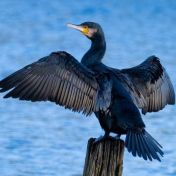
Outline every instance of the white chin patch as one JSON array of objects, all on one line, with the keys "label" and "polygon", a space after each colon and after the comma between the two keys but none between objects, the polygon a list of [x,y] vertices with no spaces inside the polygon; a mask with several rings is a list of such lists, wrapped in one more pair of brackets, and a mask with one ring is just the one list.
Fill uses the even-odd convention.
[{"label": "white chin patch", "polygon": [[97,29],[95,29],[89,28],[89,33],[86,35],[91,38],[94,34],[95,33],[97,32]]}]

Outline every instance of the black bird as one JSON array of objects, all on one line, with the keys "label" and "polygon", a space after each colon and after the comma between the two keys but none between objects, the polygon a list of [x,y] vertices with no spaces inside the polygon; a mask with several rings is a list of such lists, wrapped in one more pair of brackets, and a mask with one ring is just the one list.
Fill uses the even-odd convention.
[{"label": "black bird", "polygon": [[143,157],[146,161],[148,159],[150,160],[155,159],[161,161],[159,156],[163,156],[162,146],[145,130],[145,126],[138,108],[141,108],[143,114],[150,112],[155,112],[161,110],[168,104],[175,104],[175,95],[173,87],[169,77],[167,73],[157,57],[151,56],[138,66],[131,68],[121,70],[108,67],[101,62],[106,50],[106,44],[103,30],[99,24],[92,22],[85,22],[79,25],[68,24],[69,27],[76,29],[80,31],[91,40],[91,47],[84,55],[80,63],[72,56],[66,52],[62,51],[52,53],[48,56],[42,58],[36,62],[26,66],[0,81],[0,92],[10,91],[3,97],[6,98],[13,97],[22,100],[28,100],[33,102],[38,101],[50,101],[77,112],[82,112],[87,115],[93,114],[94,112],[105,132],[104,138],[108,137],[111,132],[118,134],[116,135],[126,134],[125,145],[129,151],[135,156]]}]

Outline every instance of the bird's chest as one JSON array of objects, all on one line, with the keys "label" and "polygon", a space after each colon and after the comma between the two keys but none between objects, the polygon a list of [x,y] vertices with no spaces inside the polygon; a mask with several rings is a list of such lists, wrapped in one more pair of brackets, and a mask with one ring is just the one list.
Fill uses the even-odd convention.
[{"label": "bird's chest", "polygon": [[112,112],[107,113],[107,114],[103,112],[96,112],[95,114],[98,119],[101,126],[104,130],[104,131],[108,132],[112,132],[118,134],[125,134],[126,132],[126,130],[121,127],[120,127],[117,116],[118,116],[118,114],[114,115],[113,116]]},{"label": "bird's chest", "polygon": [[124,115],[123,109],[121,103],[122,105],[122,101],[120,97],[116,96],[117,97],[113,97],[112,100],[111,105],[107,111],[100,111],[95,113],[96,117],[97,117],[102,128],[106,131],[107,131],[119,134],[124,134],[126,131],[126,129],[121,125],[124,120],[125,120]]}]

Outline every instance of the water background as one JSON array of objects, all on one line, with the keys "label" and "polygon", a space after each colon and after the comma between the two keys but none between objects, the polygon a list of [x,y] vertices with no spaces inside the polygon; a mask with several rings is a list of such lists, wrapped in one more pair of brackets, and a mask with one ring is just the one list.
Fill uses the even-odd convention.
[{"label": "water background", "polygon": [[[85,21],[94,21],[101,24],[105,32],[107,44],[107,51],[104,59],[104,63],[110,66],[120,68],[135,66],[141,62],[149,56],[154,54],[160,58],[162,63],[167,70],[176,88],[176,0],[133,0],[129,1],[107,0],[91,0],[87,1],[75,0],[70,1],[62,0],[29,0],[0,0],[0,79],[28,64],[48,54],[53,51],[64,50],[70,53],[79,60],[89,47],[91,43],[87,39],[78,32],[67,28],[65,25],[68,22],[79,24]],[[7,176],[81,176],[83,168],[87,142],[90,137],[97,137],[103,133],[94,115],[87,117],[77,113],[73,113],[63,108],[51,103],[33,103],[11,99],[2,99],[3,95],[0,95],[0,175]],[[176,176],[176,152],[175,148],[176,142],[176,111],[175,106],[167,106],[165,109],[157,113],[152,113],[143,118],[146,124],[148,131],[164,146],[165,156],[160,163],[156,161],[151,163],[138,158],[134,158],[126,150],[124,158],[124,176],[147,176],[151,175],[160,176]]]}]

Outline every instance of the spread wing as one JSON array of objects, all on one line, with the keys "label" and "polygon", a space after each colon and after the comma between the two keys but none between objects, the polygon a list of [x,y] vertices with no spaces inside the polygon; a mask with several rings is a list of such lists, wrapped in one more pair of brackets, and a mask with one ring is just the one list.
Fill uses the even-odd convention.
[{"label": "spread wing", "polygon": [[41,101],[50,101],[63,106],[74,111],[82,112],[88,115],[100,109],[105,109],[109,107],[111,99],[110,100],[111,94],[110,87],[109,85],[109,89],[105,89],[107,85],[111,84],[108,80],[104,78],[104,82],[100,83],[97,80],[97,75],[79,62],[69,54],[65,52],[53,52],[48,56],[43,58],[38,61],[31,64],[14,73],[1,81],[0,82],[0,92],[4,92],[10,90],[5,96],[4,98],[12,97],[15,98],[19,98],[20,100]]},{"label": "spread wing", "polygon": [[167,73],[163,66],[161,64],[158,58],[154,56],[151,56],[138,66],[132,68],[120,70],[120,73],[122,73],[121,78],[124,81],[121,81],[130,94],[134,102],[138,107],[142,109],[142,113],[144,114],[148,112],[154,112],[158,111],[162,109],[168,104],[175,104],[175,95],[173,86]]}]

